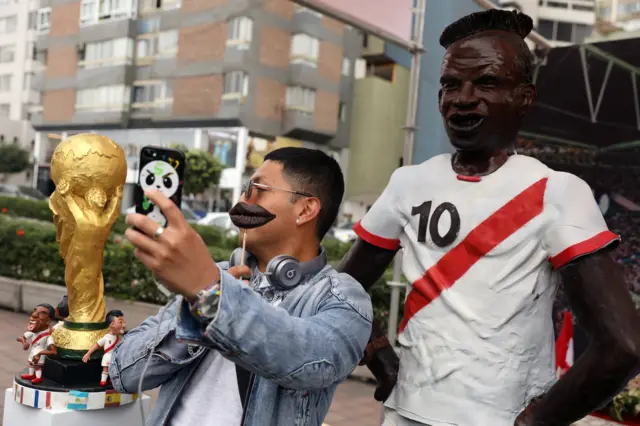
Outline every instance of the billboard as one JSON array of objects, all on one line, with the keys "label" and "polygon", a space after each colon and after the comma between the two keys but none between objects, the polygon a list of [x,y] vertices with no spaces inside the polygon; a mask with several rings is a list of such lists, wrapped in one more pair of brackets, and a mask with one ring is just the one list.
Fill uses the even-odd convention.
[{"label": "billboard", "polygon": [[265,155],[276,149],[287,147],[302,147],[303,143],[297,140],[284,137],[276,137],[275,140],[269,140],[250,136],[247,151],[245,170],[247,174],[253,173],[263,163]]},{"label": "billboard", "polygon": [[409,46],[411,42],[412,10],[414,0],[294,0],[296,3],[335,18],[345,23],[371,34],[403,46]]}]

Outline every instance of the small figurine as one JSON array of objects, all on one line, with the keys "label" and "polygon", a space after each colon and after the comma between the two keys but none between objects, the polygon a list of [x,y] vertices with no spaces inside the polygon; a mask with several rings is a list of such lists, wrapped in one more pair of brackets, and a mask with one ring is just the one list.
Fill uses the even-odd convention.
[{"label": "small figurine", "polygon": [[110,310],[106,316],[106,321],[109,325],[110,332],[97,341],[82,358],[82,362],[86,363],[89,361],[91,354],[100,348],[104,348],[104,353],[101,364],[103,368],[100,384],[102,386],[106,386],[108,377],[108,369],[112,355],[112,351],[120,341],[121,337],[125,332],[126,324],[123,312],[119,310]]},{"label": "small figurine", "polygon": [[37,306],[30,315],[27,330],[24,335],[15,339],[22,344],[25,351],[30,350],[28,359],[29,367],[29,373],[20,375],[22,379],[29,380],[34,384],[42,382],[42,367],[47,356],[57,355],[57,353],[53,338],[51,334],[51,329],[50,325],[51,321],[55,316],[55,310],[51,305],[43,303]]}]

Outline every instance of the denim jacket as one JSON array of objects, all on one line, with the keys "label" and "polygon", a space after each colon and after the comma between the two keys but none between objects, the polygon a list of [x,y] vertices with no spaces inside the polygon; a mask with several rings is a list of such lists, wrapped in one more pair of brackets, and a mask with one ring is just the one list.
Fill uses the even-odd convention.
[{"label": "denim jacket", "polygon": [[136,392],[141,374],[152,347],[157,348],[143,380],[143,391],[161,386],[158,401],[147,421],[148,425],[158,426],[166,424],[190,377],[209,349],[216,349],[226,358],[256,374],[246,404],[244,426],[321,426],[330,406],[336,388],[355,368],[361,359],[370,335],[373,314],[370,298],[360,284],[349,275],[340,273],[328,266],[286,294],[278,306],[274,306],[267,300],[274,292],[259,293],[226,272],[227,262],[219,264],[221,271],[221,292],[217,316],[205,329],[190,314],[188,304],[180,297],[128,333],[114,350],[109,371],[114,388],[121,392]]}]

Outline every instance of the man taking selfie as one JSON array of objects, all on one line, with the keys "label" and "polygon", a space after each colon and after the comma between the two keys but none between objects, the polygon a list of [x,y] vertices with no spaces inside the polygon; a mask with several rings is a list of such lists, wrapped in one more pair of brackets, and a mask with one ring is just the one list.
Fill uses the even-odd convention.
[{"label": "man taking selfie", "polygon": [[[136,257],[177,297],[168,307],[127,334],[114,351],[109,371],[114,387],[122,392],[136,392],[150,351],[155,351],[143,379],[143,390],[161,386],[159,398],[147,424],[218,426],[242,425],[275,426],[300,424],[320,426],[327,413],[335,390],[360,361],[371,331],[372,309],[370,299],[360,284],[347,275],[338,273],[328,264],[320,242],[336,218],[344,190],[343,176],[336,161],[320,151],[301,148],[285,148],[269,153],[244,188],[240,203],[229,212],[246,237],[246,255],[236,251],[236,265],[227,271],[228,262],[215,263],[202,239],[188,224],[177,206],[157,192],[146,194],[168,219],[167,229],[160,227],[145,215],[128,215],[126,236],[136,248]],[[248,286],[240,277],[251,277]]]}]

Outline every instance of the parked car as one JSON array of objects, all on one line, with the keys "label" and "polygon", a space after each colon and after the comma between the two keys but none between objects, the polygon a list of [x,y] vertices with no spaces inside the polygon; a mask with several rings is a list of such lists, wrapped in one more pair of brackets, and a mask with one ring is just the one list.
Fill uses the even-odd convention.
[{"label": "parked car", "polygon": [[18,198],[22,198],[34,200],[45,200],[48,198],[46,196],[36,189],[31,187],[18,185],[8,184],[0,184],[0,196],[14,197]]},{"label": "parked car", "polygon": [[353,242],[357,239],[357,235],[353,229],[354,223],[349,222],[342,225],[331,228],[328,234],[328,236],[337,240],[343,243],[348,243]]},{"label": "parked car", "polygon": [[225,231],[225,235],[228,237],[233,237],[238,236],[239,230],[233,223],[230,218],[229,214],[226,212],[210,212],[202,219],[197,222],[200,225],[211,226],[215,226],[220,228]]},{"label": "parked car", "polygon": [[[183,203],[182,202],[181,210],[188,223],[197,223],[199,219],[198,217],[191,209],[187,204]],[[135,213],[135,206],[133,206],[129,208],[124,212],[127,214]]]}]

